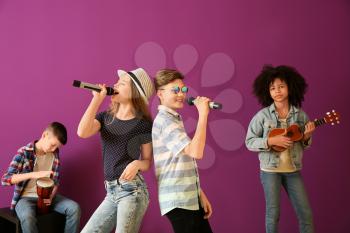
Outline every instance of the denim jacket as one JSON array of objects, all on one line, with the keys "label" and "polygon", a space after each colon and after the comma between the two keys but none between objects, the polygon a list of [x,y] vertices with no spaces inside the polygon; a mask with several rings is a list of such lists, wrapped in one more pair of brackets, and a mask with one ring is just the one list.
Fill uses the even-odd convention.
[{"label": "denim jacket", "polygon": [[[270,130],[281,127],[281,123],[278,119],[278,114],[275,109],[275,105],[271,104],[269,107],[265,107],[256,114],[251,121],[248,128],[245,142],[247,147],[249,151],[259,152],[260,169],[271,169],[279,167],[279,158],[280,152],[277,152],[268,147],[267,140]],[[293,164],[298,171],[302,168],[302,158],[304,149],[310,146],[311,142],[311,138],[306,142],[294,142],[291,148],[290,153],[292,160]],[[287,126],[290,126],[292,124],[296,124],[300,126],[304,126],[308,121],[308,117],[304,111],[293,106],[291,106],[287,119]]]}]

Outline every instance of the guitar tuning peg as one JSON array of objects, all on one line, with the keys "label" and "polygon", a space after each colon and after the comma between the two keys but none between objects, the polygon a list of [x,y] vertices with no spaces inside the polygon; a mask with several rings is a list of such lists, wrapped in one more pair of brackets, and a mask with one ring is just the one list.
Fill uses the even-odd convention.
[{"label": "guitar tuning peg", "polygon": [[330,112],[325,113],[328,115],[330,115]]},{"label": "guitar tuning peg", "polygon": [[334,123],[334,122],[332,122],[331,124],[333,127]]},{"label": "guitar tuning peg", "polygon": [[335,111],[333,108],[332,112],[334,113]]}]

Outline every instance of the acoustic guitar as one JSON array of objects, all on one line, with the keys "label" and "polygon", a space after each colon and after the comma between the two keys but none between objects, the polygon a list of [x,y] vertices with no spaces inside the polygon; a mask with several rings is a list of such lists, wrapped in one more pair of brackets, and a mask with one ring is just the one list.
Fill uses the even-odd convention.
[{"label": "acoustic guitar", "polygon": [[[301,126],[295,125],[297,124],[293,124],[286,128],[276,128],[271,130],[268,135],[269,138],[272,137],[280,135],[286,136],[288,137],[294,142],[298,141],[302,139],[304,135],[303,133],[305,129],[305,125]],[[325,116],[321,119],[317,119],[312,122],[314,122],[316,127],[321,125],[328,124],[334,125],[340,123],[340,117],[338,113],[334,110],[330,111],[332,112],[327,112]],[[272,146],[272,149],[278,152],[282,152],[282,151],[286,150],[286,148],[279,146]]]}]

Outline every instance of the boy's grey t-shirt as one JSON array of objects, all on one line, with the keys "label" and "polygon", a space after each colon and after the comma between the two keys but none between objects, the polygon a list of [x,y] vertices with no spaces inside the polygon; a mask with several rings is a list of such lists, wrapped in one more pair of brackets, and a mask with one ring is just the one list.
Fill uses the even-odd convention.
[{"label": "boy's grey t-shirt", "polygon": [[104,167],[104,178],[108,181],[112,181],[119,178],[127,165],[131,162],[140,158],[141,145],[152,142],[152,122],[142,119],[135,118],[128,120],[120,120],[112,116],[106,111],[97,114],[96,119],[100,122],[101,126],[100,130],[102,146],[102,151]]},{"label": "boy's grey t-shirt", "polygon": [[[44,155],[36,155],[35,163],[34,165],[33,172],[44,171],[48,171],[52,170],[52,167],[55,157],[53,153],[48,153]],[[37,187],[36,183],[37,179],[30,179],[24,189],[21,195],[23,197],[38,197],[37,192]]]}]

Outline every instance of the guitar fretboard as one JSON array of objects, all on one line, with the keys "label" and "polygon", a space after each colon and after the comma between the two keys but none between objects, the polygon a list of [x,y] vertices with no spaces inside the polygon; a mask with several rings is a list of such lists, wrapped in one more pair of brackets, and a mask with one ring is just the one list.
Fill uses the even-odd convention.
[{"label": "guitar fretboard", "polygon": [[[317,119],[312,122],[314,122],[316,127],[322,125],[326,123],[326,120],[324,119]],[[305,125],[304,125],[300,127],[299,126],[300,132],[304,132],[305,130]]]},{"label": "guitar fretboard", "polygon": [[315,126],[319,126],[325,123],[326,123],[325,119],[317,119],[314,121],[315,125]]}]

